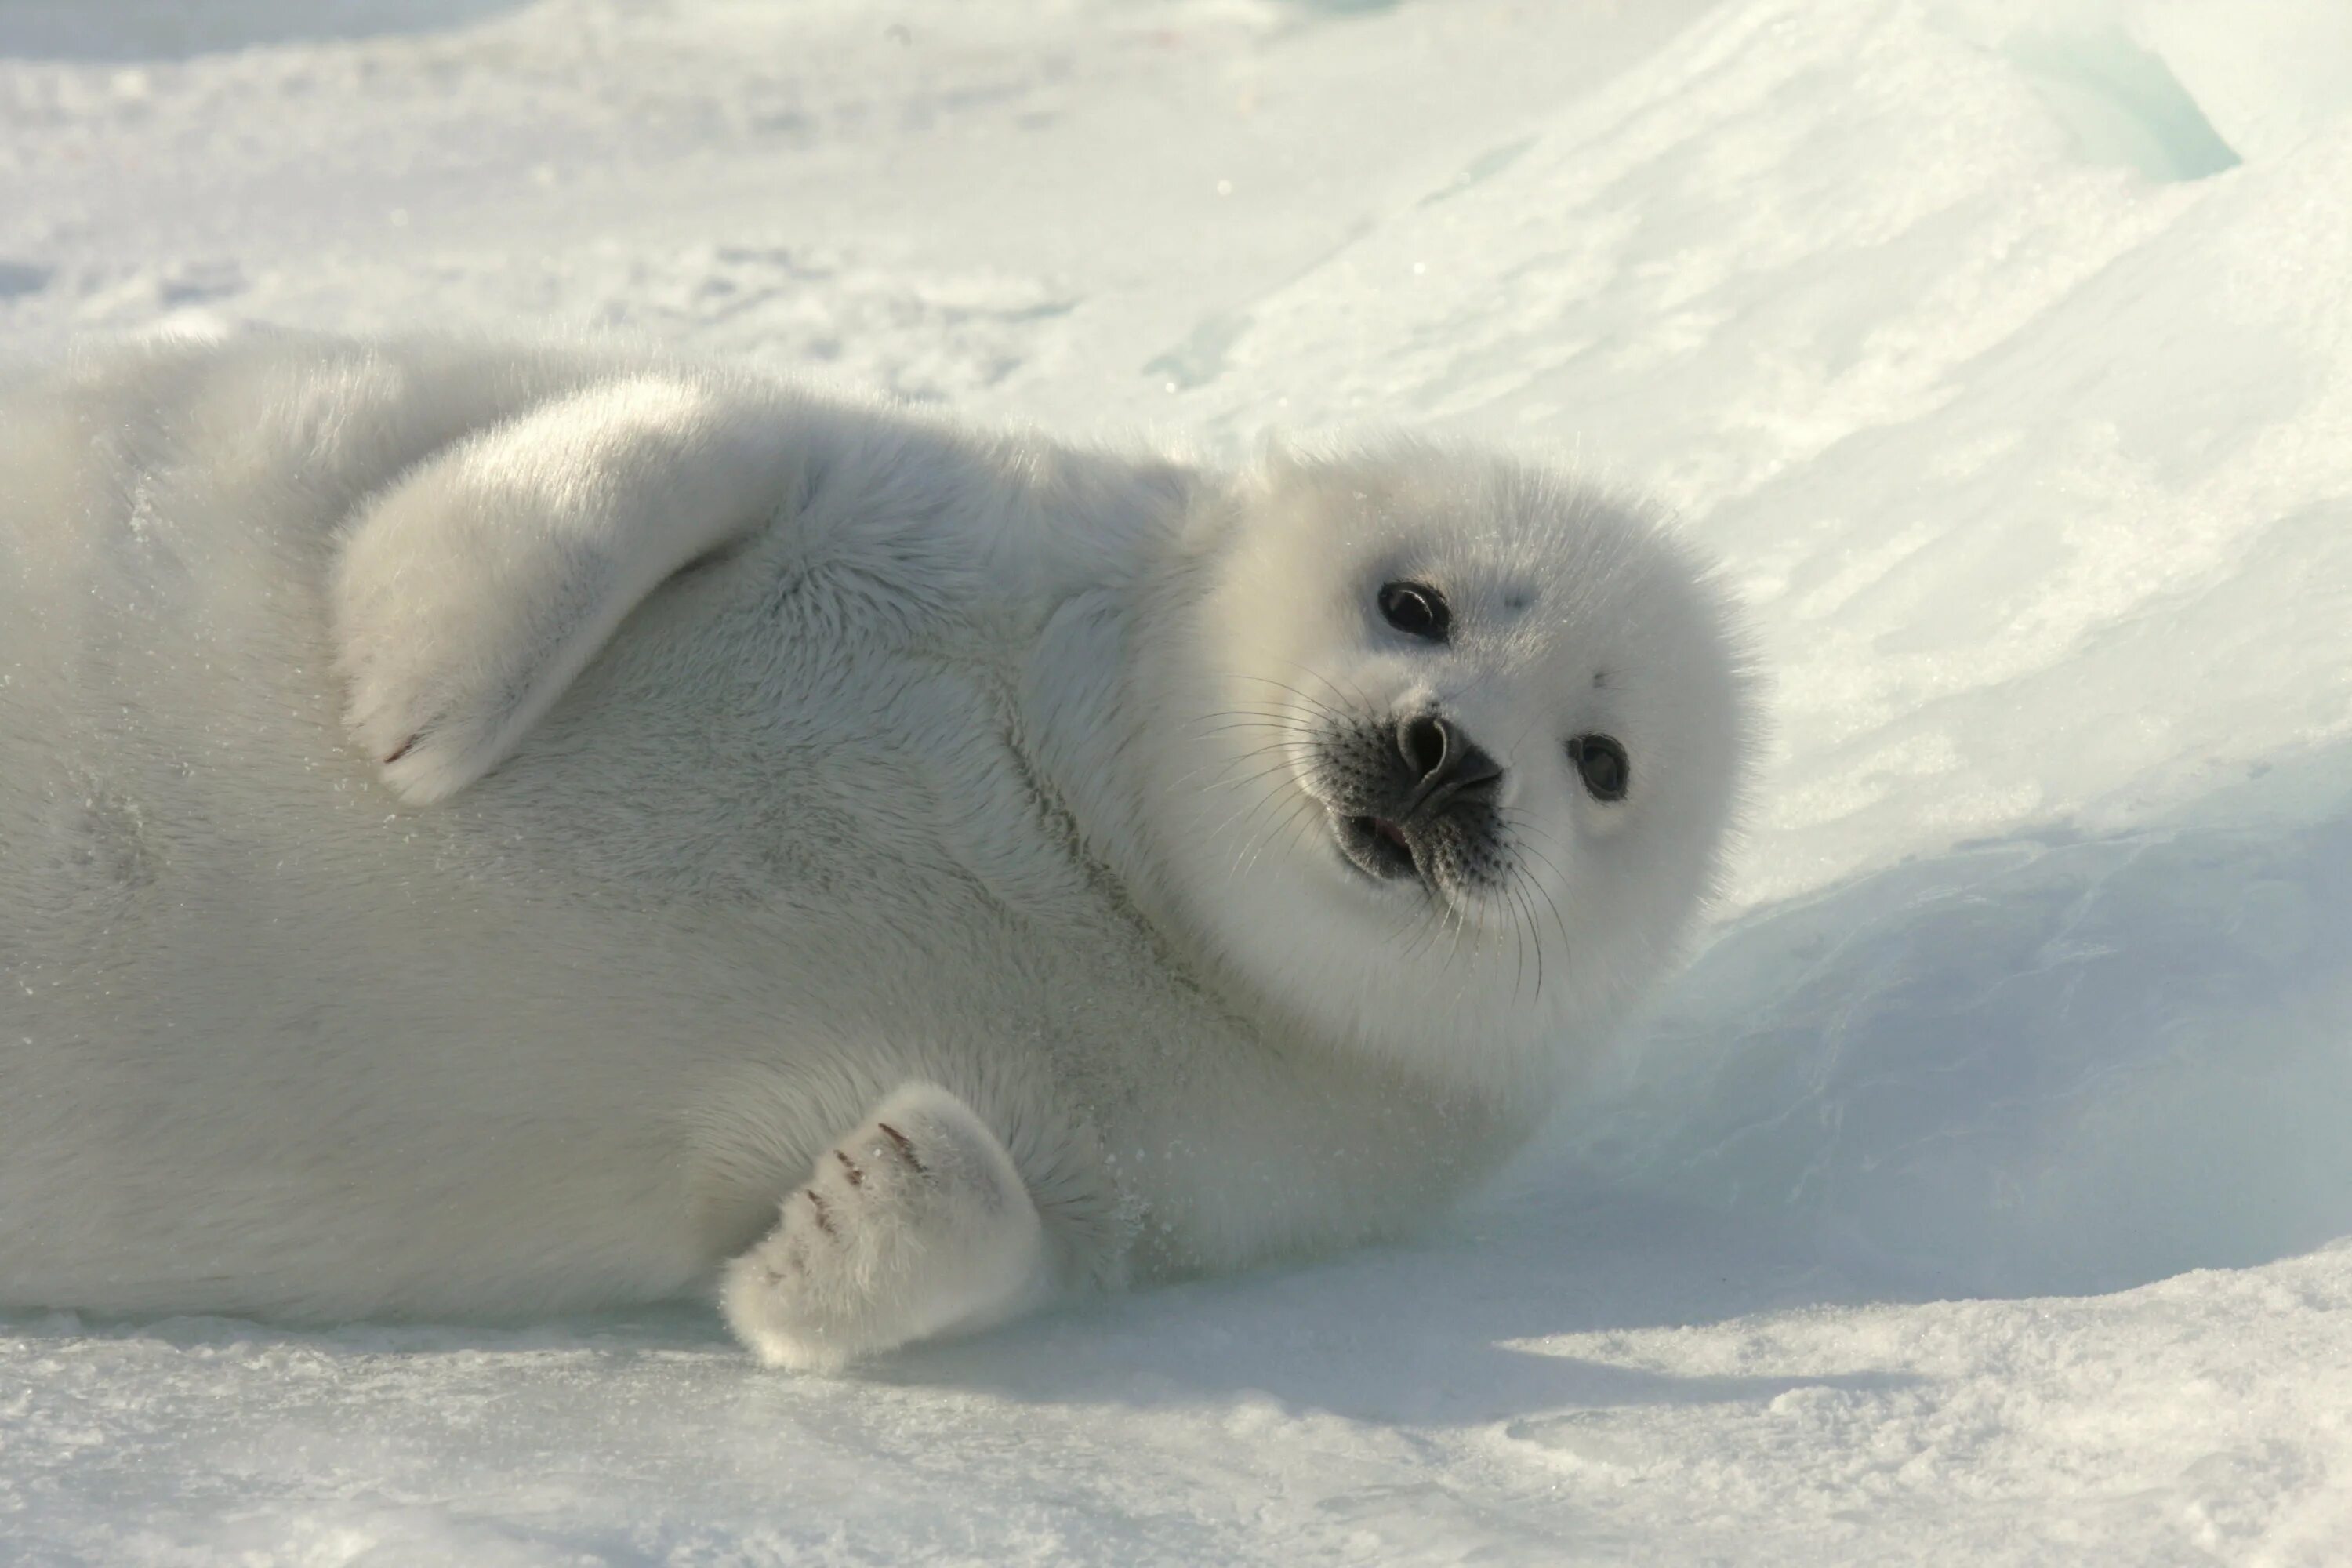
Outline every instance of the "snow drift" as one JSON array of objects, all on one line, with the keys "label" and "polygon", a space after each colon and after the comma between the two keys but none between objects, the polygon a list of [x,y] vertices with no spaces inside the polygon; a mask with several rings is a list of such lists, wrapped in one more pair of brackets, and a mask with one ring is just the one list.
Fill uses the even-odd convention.
[{"label": "snow drift", "polygon": [[43,4],[0,16],[0,332],[26,351],[84,331],[253,320],[625,331],[1070,428],[1154,426],[1237,446],[1269,426],[1434,425],[1556,452],[1666,496],[1729,564],[1773,668],[1775,743],[1734,895],[1710,943],[1542,1147],[1454,1234],[1329,1264],[1125,1300],[829,1384],[753,1377],[699,1314],[501,1331],[25,1321],[0,1329],[0,1538],[20,1560],[394,1562],[1944,1561],[2329,1562],[2351,1535],[2351,1252],[2352,938],[2352,27],[2339,5],[2189,0],[1730,0],[1640,7],[1279,4],[1265,0],[951,6],[415,3],[310,8],[250,0],[204,23]]}]

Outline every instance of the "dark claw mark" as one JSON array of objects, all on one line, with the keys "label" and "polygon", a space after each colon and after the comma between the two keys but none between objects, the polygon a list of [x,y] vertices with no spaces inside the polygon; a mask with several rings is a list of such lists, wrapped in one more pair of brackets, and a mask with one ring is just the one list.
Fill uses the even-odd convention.
[{"label": "dark claw mark", "polygon": [[918,1174],[929,1175],[928,1169],[919,1159],[911,1142],[901,1132],[886,1123],[877,1123],[880,1131],[892,1140],[899,1153]]},{"label": "dark claw mark", "polygon": [[862,1170],[843,1152],[835,1150],[835,1156],[846,1172],[846,1178],[853,1186],[861,1186],[865,1178]]},{"label": "dark claw mark", "polygon": [[383,759],[384,766],[397,762],[410,752],[422,738],[420,732],[410,737],[389,755]]},{"label": "dark claw mark", "polygon": [[816,1225],[829,1236],[838,1236],[831,1219],[824,1200],[813,1189],[805,1189],[805,1194],[813,1205]]}]

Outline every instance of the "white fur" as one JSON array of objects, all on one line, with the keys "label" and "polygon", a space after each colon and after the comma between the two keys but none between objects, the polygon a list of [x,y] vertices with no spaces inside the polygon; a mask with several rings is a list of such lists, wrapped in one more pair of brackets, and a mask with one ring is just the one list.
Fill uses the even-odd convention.
[{"label": "white fur", "polygon": [[[1723,605],[1691,556],[1638,511],[1505,458],[1393,441],[1318,457],[1276,452],[1244,476],[956,427],[707,369],[424,340],[358,344],[275,335],[103,353],[0,387],[0,1304],[289,1315],[516,1315],[708,1290],[763,1359],[811,1367],[999,1321],[1059,1293],[1356,1241],[1428,1214],[1523,1141],[1561,1079],[1673,956],[1711,879],[1750,742],[1745,685]],[[1338,727],[1439,712],[1500,763],[1488,881],[1376,881],[1341,857],[1323,773]],[[1381,583],[1442,583],[1456,620],[1444,645],[1402,637],[1372,607]],[[1625,800],[1594,799],[1561,747],[1593,731],[1618,736],[1634,761]]]}]

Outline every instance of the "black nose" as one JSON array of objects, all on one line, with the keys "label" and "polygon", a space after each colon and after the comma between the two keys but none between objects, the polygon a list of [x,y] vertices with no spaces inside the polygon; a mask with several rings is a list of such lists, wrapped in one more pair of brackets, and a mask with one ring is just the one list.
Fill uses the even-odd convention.
[{"label": "black nose", "polygon": [[1502,776],[1502,768],[1451,723],[1433,713],[1402,721],[1397,730],[1397,745],[1412,781],[1405,816],[1425,809],[1440,810],[1458,795],[1474,793],[1491,794]]}]

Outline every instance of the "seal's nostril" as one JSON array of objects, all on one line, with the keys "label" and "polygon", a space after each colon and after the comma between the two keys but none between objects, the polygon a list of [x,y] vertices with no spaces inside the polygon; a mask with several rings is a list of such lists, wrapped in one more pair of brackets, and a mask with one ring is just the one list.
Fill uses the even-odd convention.
[{"label": "seal's nostril", "polygon": [[1475,794],[1475,798],[1491,798],[1498,787],[1503,769],[1451,723],[1433,714],[1400,721],[1395,740],[1410,782],[1404,815],[1410,816],[1426,808],[1440,809],[1456,797]]},{"label": "seal's nostril", "polygon": [[1400,752],[1417,782],[1427,781],[1443,770],[1454,748],[1450,731],[1442,720],[1430,714],[1404,721],[1398,729],[1398,742]]}]

